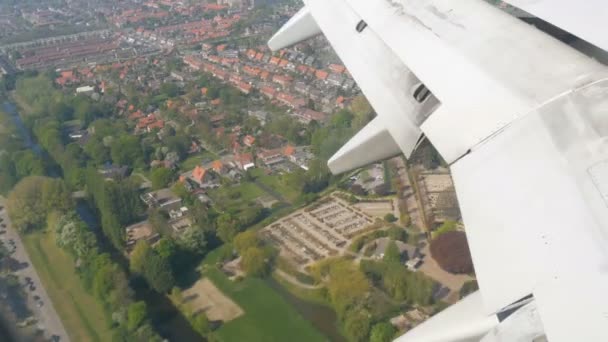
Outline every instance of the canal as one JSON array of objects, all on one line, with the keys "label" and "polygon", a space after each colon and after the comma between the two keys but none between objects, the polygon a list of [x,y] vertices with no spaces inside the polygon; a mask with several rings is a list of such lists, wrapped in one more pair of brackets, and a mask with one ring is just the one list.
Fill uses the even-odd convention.
[{"label": "canal", "polygon": [[340,333],[338,327],[338,319],[336,313],[328,307],[298,298],[282,286],[276,280],[270,278],[265,282],[273,289],[286,301],[295,308],[298,313],[304,317],[308,321],[312,323],[315,328],[328,338],[331,342],[348,342]]}]

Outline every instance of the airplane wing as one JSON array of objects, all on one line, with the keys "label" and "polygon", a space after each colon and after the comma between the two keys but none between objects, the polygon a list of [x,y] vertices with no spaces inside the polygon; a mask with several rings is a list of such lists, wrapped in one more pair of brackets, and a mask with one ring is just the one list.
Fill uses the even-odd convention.
[{"label": "airplane wing", "polygon": [[573,34],[602,49],[608,51],[608,37],[601,28],[604,27],[605,21],[608,16],[608,7],[605,1],[601,0],[587,0],[583,1],[563,0],[506,0],[504,1]]},{"label": "airplane wing", "polygon": [[[341,149],[328,163],[332,172],[342,172],[393,155],[399,147],[408,157],[421,131],[450,164],[480,287],[479,298],[457,304],[401,337],[400,341],[458,341],[470,339],[524,341],[545,336],[551,341],[608,341],[608,299],[599,292],[608,286],[608,98],[608,73],[606,67],[553,38],[481,0],[304,0],[306,15],[328,39],[378,113],[378,117]],[[275,50],[297,42],[289,29],[279,31],[269,44]],[[431,96],[420,96],[430,90]]]}]

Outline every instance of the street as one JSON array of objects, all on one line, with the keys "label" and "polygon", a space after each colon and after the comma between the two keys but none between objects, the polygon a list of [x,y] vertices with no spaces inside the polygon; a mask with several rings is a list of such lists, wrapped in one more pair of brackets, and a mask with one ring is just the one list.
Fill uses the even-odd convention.
[{"label": "street", "polygon": [[[0,239],[9,250],[15,250],[11,257],[20,262],[28,265],[14,273],[19,279],[21,284],[24,284],[24,291],[27,293],[27,300],[28,306],[36,318],[39,329],[43,329],[45,338],[53,339],[56,341],[69,341],[69,338],[61,321],[53,306],[51,301],[35,269],[32,264],[19,236],[16,231],[11,225],[6,208],[6,199],[0,195],[0,207],[4,208],[0,212],[0,218],[4,219],[1,223],[6,225],[5,234],[0,235]],[[40,297],[35,301],[34,296]]]}]

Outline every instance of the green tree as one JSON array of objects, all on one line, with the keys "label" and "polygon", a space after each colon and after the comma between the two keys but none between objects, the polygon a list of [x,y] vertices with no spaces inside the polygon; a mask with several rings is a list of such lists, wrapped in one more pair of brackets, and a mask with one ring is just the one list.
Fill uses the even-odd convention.
[{"label": "green tree", "polygon": [[399,249],[395,241],[394,240],[390,240],[385,249],[384,253],[383,260],[387,262],[391,262],[400,263],[401,261],[401,254]]},{"label": "green tree", "polygon": [[386,322],[382,322],[374,325],[372,328],[370,336],[370,342],[388,342],[392,341],[395,335],[396,331],[392,324]]},{"label": "green tree", "polygon": [[155,253],[153,253],[151,258],[146,263],[144,270],[144,274],[146,279],[153,289],[162,294],[167,292],[175,285],[175,281],[172,272],[169,262]]},{"label": "green tree", "polygon": [[432,239],[435,239],[441,235],[446,233],[449,232],[457,230],[457,222],[449,220],[447,220],[440,226],[434,231],[432,233]]},{"label": "green tree", "polygon": [[392,227],[387,230],[388,236],[391,239],[397,241],[407,242],[408,236],[408,234],[405,229],[404,229],[400,227]]},{"label": "green tree", "polygon": [[217,222],[217,234],[220,239],[224,242],[232,242],[232,241],[238,232],[238,221],[234,217],[229,214],[223,214],[218,217]]},{"label": "green tree", "polygon": [[130,135],[123,135],[113,142],[111,146],[111,157],[113,162],[118,165],[139,166],[144,166],[144,156],[142,147],[138,138]]},{"label": "green tree", "polygon": [[167,259],[161,256],[149,246],[147,242],[143,241],[139,241],[131,254],[130,261],[130,267],[132,271],[143,276],[151,287],[159,293],[165,293],[171,289],[175,283],[170,265]]},{"label": "green tree", "polygon": [[478,285],[477,280],[469,280],[464,283],[459,292],[460,296],[461,299],[470,294],[478,290]]},{"label": "green tree", "polygon": [[174,175],[173,171],[167,168],[161,167],[153,169],[150,175],[150,180],[151,178],[152,185],[155,190],[166,188],[170,183],[173,179]]},{"label": "green tree", "polygon": [[106,146],[104,144],[102,140],[98,135],[94,135],[96,136],[91,137],[84,147],[84,151],[92,160],[96,166],[101,166],[107,162],[111,159],[110,154],[110,149]]},{"label": "green tree", "polygon": [[201,255],[206,252],[207,241],[205,236],[205,232],[200,226],[196,225],[192,225],[191,227],[187,228],[185,232],[180,236],[179,241],[180,246],[181,246],[188,251]]},{"label": "green tree", "polygon": [[141,274],[143,275],[146,263],[147,260],[151,257],[152,253],[152,249],[148,242],[142,240],[137,242],[132,252],[129,260],[130,264],[130,268],[132,272]]},{"label": "green tree", "polygon": [[235,249],[239,254],[243,254],[247,249],[254,247],[259,247],[260,243],[259,239],[255,231],[249,230],[238,234],[235,237],[233,243]]},{"label": "green tree", "polygon": [[370,328],[370,314],[365,310],[352,310],[347,312],[344,322],[344,326],[347,334],[350,341],[356,342],[360,342],[369,341],[368,337]]},{"label": "green tree", "polygon": [[388,213],[384,216],[384,220],[387,222],[391,223],[397,221],[397,219],[392,213]]},{"label": "green tree", "polygon": [[343,317],[349,307],[354,307],[358,303],[362,302],[370,288],[369,282],[365,276],[351,260],[343,259],[339,259],[329,263],[327,272],[329,279],[327,286],[328,291],[331,301],[339,316]]},{"label": "green tree", "polygon": [[203,311],[200,313],[196,314],[192,319],[191,323],[194,330],[198,332],[200,335],[204,336],[208,333],[210,332],[210,328],[209,321]]},{"label": "green tree", "polygon": [[132,331],[138,329],[146,319],[147,315],[147,310],[146,303],[142,301],[138,301],[129,305],[127,314],[128,320],[127,325],[128,329]]},{"label": "green tree", "polygon": [[66,211],[71,205],[71,197],[63,181],[39,176],[31,176],[23,179],[17,184],[9,195],[7,205],[9,214],[13,223],[19,230],[24,232],[36,228],[43,228],[48,213],[52,210],[56,210],[60,212]]},{"label": "green tree", "polygon": [[39,157],[31,150],[26,150],[14,153],[13,157],[15,170],[17,178],[22,178],[28,176],[41,176],[45,174],[45,166],[43,160]]},{"label": "green tree", "polygon": [[243,252],[241,256],[241,265],[243,269],[248,276],[263,276],[267,275],[270,269],[266,254],[262,249],[255,247],[251,247]]}]

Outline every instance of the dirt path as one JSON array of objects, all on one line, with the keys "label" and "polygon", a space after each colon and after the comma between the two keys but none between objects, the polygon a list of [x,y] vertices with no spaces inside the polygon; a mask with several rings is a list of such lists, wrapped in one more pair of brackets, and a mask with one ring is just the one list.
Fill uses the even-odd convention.
[{"label": "dirt path", "polygon": [[275,272],[282,278],[287,281],[293,284],[302,288],[314,290],[315,289],[319,289],[323,287],[323,285],[313,285],[305,284],[301,282],[296,278],[289,274],[277,268]]}]

